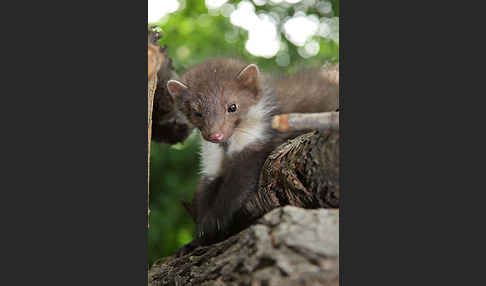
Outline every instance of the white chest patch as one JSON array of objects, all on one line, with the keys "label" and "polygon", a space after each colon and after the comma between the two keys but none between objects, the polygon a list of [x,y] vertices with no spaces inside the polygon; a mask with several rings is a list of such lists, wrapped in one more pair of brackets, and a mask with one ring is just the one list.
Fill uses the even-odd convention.
[{"label": "white chest patch", "polygon": [[266,131],[270,128],[270,121],[267,117],[267,114],[273,109],[269,105],[269,101],[263,98],[259,103],[249,109],[248,114],[235,130],[229,141],[228,154],[230,155],[235,152],[239,152],[248,146],[259,141],[264,141],[268,139],[268,135]]},{"label": "white chest patch", "polygon": [[221,170],[224,157],[224,151],[222,147],[217,144],[209,142],[205,140],[201,137],[201,175],[209,177],[215,177],[219,174]]}]

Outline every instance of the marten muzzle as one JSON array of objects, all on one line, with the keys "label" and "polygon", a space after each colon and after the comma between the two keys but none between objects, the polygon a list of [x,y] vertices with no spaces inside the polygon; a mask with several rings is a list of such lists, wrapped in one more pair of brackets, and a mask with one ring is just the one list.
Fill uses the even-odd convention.
[{"label": "marten muzzle", "polygon": [[213,133],[209,135],[209,140],[210,138],[211,142],[218,143],[222,142],[224,138],[224,134],[220,132],[215,132],[217,133]]}]

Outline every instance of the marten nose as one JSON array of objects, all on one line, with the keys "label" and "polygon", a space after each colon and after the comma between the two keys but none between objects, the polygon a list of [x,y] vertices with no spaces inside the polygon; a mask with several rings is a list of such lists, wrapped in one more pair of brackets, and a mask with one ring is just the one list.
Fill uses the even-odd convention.
[{"label": "marten nose", "polygon": [[216,141],[222,141],[224,137],[223,133],[219,132],[218,133],[214,133],[209,136],[211,140]]}]

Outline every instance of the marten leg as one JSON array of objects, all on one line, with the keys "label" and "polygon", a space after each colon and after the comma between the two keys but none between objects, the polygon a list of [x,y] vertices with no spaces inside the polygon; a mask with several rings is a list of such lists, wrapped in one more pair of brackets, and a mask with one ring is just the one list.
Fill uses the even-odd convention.
[{"label": "marten leg", "polygon": [[[197,226],[201,220],[201,217],[205,217],[206,213],[211,210],[212,203],[215,199],[219,186],[221,185],[222,179],[221,177],[215,178],[207,178],[203,177],[198,185],[197,189],[194,195],[191,205],[185,207],[193,218],[193,219]],[[176,258],[187,254],[191,252],[196,248],[201,245],[207,244],[204,240],[198,239],[203,235],[198,233],[199,227],[198,227],[194,236],[193,241],[183,246],[176,251]]]},{"label": "marten leg", "polygon": [[225,172],[220,184],[216,192],[214,192],[215,196],[211,198],[209,208],[198,218],[197,229],[197,234],[202,243],[208,244],[223,240],[246,227],[253,222],[254,218],[258,217],[265,213],[264,209],[257,207],[252,208],[252,212],[251,216],[238,215],[247,201],[251,200],[255,200],[261,168],[268,152],[259,151],[259,152],[252,151],[238,154],[235,154],[231,160],[225,164]]},{"label": "marten leg", "polygon": [[196,235],[193,241],[178,250],[178,256],[187,254],[199,246],[219,242],[249,226],[256,219],[260,217],[269,210],[261,196],[258,195],[257,191],[260,173],[268,152],[261,151],[257,152],[254,151],[237,154],[235,154],[231,160],[225,164],[223,176],[212,180],[204,179],[194,197],[194,205],[196,209],[197,223]]}]

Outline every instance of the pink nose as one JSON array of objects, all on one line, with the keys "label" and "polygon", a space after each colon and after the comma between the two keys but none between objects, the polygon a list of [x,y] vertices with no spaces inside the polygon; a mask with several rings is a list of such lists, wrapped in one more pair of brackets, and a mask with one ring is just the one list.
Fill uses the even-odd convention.
[{"label": "pink nose", "polygon": [[223,140],[224,136],[222,133],[215,133],[210,135],[210,139],[215,141],[219,141]]}]

